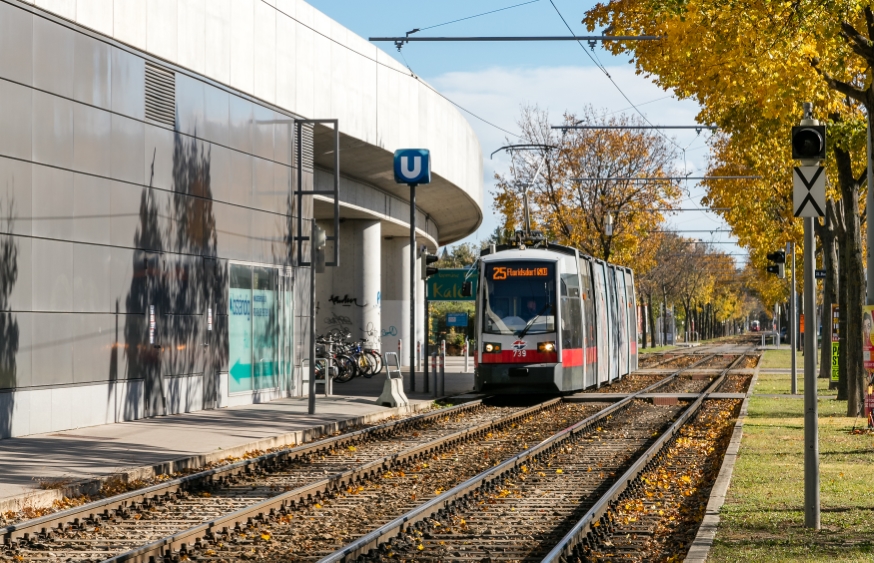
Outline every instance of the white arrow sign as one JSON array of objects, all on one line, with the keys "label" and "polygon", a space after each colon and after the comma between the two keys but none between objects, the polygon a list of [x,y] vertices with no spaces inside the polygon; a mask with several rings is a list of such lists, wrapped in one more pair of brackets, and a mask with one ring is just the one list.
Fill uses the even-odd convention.
[{"label": "white arrow sign", "polygon": [[802,166],[793,168],[793,208],[795,217],[824,217],[826,204],[826,175],[822,166]]}]

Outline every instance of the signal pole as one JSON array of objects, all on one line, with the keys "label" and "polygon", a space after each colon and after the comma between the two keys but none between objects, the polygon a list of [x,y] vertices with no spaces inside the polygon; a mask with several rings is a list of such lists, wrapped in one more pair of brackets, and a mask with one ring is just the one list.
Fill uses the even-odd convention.
[{"label": "signal pole", "polygon": [[796,277],[794,243],[787,243],[786,251],[787,255],[791,256],[790,305],[790,322],[791,372],[791,395],[797,395],[797,360],[796,353],[798,326],[797,301],[796,288]]},{"label": "signal pole", "polygon": [[804,288],[803,307],[807,324],[804,342],[804,488],[805,528],[821,529],[820,510],[820,485],[818,431],[818,404],[816,370],[816,335],[814,318],[815,304],[815,252],[814,219],[822,216],[825,200],[825,184],[824,171],[821,165],[826,153],[826,131],[812,115],[812,103],[806,102],[803,106],[804,114],[800,124],[792,130],[792,157],[801,161],[804,166],[793,168],[793,204],[795,217],[803,217],[804,245]]}]

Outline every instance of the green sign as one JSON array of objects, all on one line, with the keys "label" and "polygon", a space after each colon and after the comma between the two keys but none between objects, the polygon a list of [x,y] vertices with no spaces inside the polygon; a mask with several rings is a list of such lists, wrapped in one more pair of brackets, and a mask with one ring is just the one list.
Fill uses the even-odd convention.
[{"label": "green sign", "polygon": [[839,380],[839,344],[840,324],[839,305],[835,304],[832,304],[831,309],[832,314],[831,329],[832,352],[831,373],[830,381],[836,384]]},{"label": "green sign", "polygon": [[[463,269],[440,269],[438,273],[428,278],[427,283],[427,293],[429,301],[474,301],[476,296],[478,280],[478,274],[465,268]],[[470,297],[462,297],[462,286],[465,281],[472,281],[472,293]]]}]

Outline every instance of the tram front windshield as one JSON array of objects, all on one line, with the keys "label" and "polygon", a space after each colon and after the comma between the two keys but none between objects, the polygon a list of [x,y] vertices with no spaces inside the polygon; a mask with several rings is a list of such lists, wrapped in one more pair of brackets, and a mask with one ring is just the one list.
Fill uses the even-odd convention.
[{"label": "tram front windshield", "polygon": [[517,334],[524,330],[526,334],[550,333],[555,331],[555,294],[556,290],[555,263],[543,261],[509,261],[486,263],[484,272],[485,290],[483,309],[484,313],[483,325],[485,334]]}]

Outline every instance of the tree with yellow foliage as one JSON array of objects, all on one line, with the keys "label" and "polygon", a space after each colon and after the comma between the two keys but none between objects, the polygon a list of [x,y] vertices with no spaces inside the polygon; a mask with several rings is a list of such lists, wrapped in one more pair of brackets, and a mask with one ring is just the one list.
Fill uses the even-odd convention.
[{"label": "tree with yellow foliage", "polygon": [[[509,176],[498,175],[495,208],[503,217],[505,229],[512,231],[522,224],[526,190],[533,226],[544,231],[551,240],[574,247],[591,256],[629,266],[640,272],[651,267],[656,245],[648,234],[659,227],[663,217],[659,210],[671,207],[681,193],[675,184],[666,180],[642,180],[673,176],[676,154],[667,140],[659,134],[643,130],[552,130],[548,113],[535,108],[524,107],[519,122],[523,142],[543,146],[538,152],[513,152]],[[569,125],[580,124],[617,126],[640,125],[640,120],[622,116],[608,116],[589,107],[580,115],[566,114],[562,123]],[[607,233],[608,216],[613,222],[613,233]]]},{"label": "tree with yellow foliage", "polygon": [[[800,242],[800,222],[792,217],[790,129],[800,119],[800,101],[814,101],[817,118],[829,124],[830,149],[827,170],[832,186],[831,195],[842,200],[843,214],[836,216],[842,283],[842,335],[841,349],[849,387],[848,414],[855,416],[861,407],[865,383],[859,339],[864,286],[861,262],[860,192],[864,166],[864,118],[874,110],[871,70],[874,54],[868,37],[874,37],[874,17],[860,0],[817,0],[724,2],[717,0],[614,0],[592,7],[584,21],[590,29],[609,26],[615,35],[658,35],[663,39],[651,42],[612,42],[606,47],[615,53],[632,52],[638,73],[652,76],[658,84],[684,98],[692,98],[700,104],[699,122],[717,124],[723,133],[714,140],[710,174],[759,174],[763,179],[746,182],[707,182],[709,204],[731,208],[723,215],[744,246],[750,248],[753,263],[763,269],[766,254],[781,247],[789,240]],[[773,289],[785,292],[772,278]]]}]

